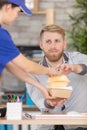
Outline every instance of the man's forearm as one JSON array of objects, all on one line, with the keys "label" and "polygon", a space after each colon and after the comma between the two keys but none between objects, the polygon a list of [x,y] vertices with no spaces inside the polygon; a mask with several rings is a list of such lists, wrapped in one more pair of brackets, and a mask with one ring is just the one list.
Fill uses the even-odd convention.
[{"label": "man's forearm", "polygon": [[87,66],[84,64],[79,64],[75,65],[74,69],[75,67],[74,72],[80,75],[83,75],[87,73]]}]

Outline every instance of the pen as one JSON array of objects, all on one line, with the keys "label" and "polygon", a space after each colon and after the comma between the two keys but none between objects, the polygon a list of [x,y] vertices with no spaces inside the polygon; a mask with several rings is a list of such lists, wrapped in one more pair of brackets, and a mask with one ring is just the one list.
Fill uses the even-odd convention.
[{"label": "pen", "polygon": [[13,99],[17,99],[17,96],[14,94],[12,95]]},{"label": "pen", "polygon": [[11,102],[15,102],[17,98],[18,97],[14,94],[13,93]]},{"label": "pen", "polygon": [[12,94],[6,94],[6,99],[10,102],[12,99]]},{"label": "pen", "polygon": [[24,98],[24,96],[23,94],[20,98],[19,102],[22,102]]},{"label": "pen", "polygon": [[19,96],[17,96],[17,101],[15,102],[20,102]]},{"label": "pen", "polygon": [[8,100],[9,98],[10,97],[6,94],[5,98]]}]

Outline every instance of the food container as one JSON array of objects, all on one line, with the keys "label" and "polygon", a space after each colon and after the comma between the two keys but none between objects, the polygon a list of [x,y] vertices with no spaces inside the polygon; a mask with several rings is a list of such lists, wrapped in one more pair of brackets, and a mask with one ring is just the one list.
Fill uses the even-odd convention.
[{"label": "food container", "polygon": [[48,88],[48,90],[51,96],[55,97],[64,98],[69,98],[71,95],[72,91],[72,87],[70,86],[68,87],[60,87]]}]

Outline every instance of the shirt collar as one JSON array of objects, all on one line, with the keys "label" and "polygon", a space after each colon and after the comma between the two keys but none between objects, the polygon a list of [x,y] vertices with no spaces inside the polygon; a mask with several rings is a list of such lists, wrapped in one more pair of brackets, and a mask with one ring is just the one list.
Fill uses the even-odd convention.
[{"label": "shirt collar", "polygon": [[[63,53],[64,63],[67,63],[69,59],[65,53]],[[44,57],[41,64],[44,66],[48,67],[48,64],[47,64],[45,56]]]}]

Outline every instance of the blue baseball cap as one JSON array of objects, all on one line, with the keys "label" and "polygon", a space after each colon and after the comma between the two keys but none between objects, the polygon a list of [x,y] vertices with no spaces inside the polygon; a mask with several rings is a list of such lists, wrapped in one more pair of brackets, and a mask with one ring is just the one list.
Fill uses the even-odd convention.
[{"label": "blue baseball cap", "polygon": [[10,3],[12,3],[18,5],[24,13],[28,15],[32,15],[32,12],[27,8],[25,4],[25,0],[6,0]]}]

